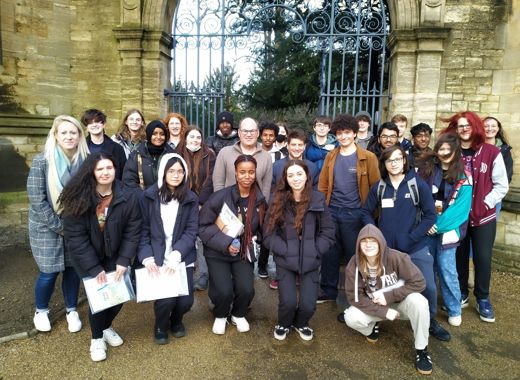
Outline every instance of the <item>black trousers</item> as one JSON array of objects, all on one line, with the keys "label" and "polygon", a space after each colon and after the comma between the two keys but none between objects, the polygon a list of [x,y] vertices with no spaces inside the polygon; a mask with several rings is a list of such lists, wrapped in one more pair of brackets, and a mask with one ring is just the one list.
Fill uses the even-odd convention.
[{"label": "black trousers", "polygon": [[279,296],[278,313],[278,325],[285,327],[289,327],[294,326],[298,328],[304,327],[309,325],[309,321],[315,312],[319,289],[319,269],[300,275],[300,279],[299,296],[296,284],[298,273],[277,266],[277,272],[279,284],[278,289]]},{"label": "black trousers", "polygon": [[269,258],[269,253],[270,253],[269,249],[265,248],[263,244],[261,244],[260,251],[258,258],[258,268],[261,269],[267,269],[267,266]]},{"label": "black trousers", "polygon": [[469,267],[470,245],[471,243],[473,254],[473,259],[475,270],[475,279],[474,294],[477,299],[483,299],[489,297],[489,291],[491,275],[491,269],[492,251],[496,234],[496,219],[491,222],[477,227],[468,226],[468,230],[466,236],[458,247],[456,257],[460,288],[462,295],[469,295],[468,286]]},{"label": "black trousers", "polygon": [[120,311],[123,305],[124,304],[120,304],[107,309],[94,314],[93,315],[89,307],[89,320],[93,339],[98,339],[103,337],[103,331],[111,326],[113,321]]},{"label": "black trousers", "polygon": [[193,287],[193,277],[194,267],[186,267],[189,295],[156,300],[154,304],[155,320],[155,329],[160,329],[163,331],[167,331],[169,327],[179,326],[182,322],[183,317],[191,308],[194,302]]},{"label": "black trousers", "polygon": [[208,294],[214,306],[213,311],[215,318],[223,318],[228,316],[231,308],[231,315],[239,318],[245,316],[255,293],[254,288],[254,273],[253,275],[254,264],[248,261],[242,260],[232,261],[232,262],[210,257],[206,257],[206,261],[208,266],[209,282],[209,287]]}]

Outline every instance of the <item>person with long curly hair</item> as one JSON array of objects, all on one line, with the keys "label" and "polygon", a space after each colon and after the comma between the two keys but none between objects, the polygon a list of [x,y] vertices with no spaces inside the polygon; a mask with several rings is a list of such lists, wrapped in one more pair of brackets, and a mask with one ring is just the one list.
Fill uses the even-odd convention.
[{"label": "person with long curly hair", "polygon": [[83,327],[76,311],[80,281],[70,261],[69,254],[63,243],[63,222],[58,201],[59,196],[64,187],[76,173],[89,153],[84,133],[79,121],[70,116],[60,115],[55,118],[46,141],[44,151],[33,159],[27,181],[27,191],[30,203],[29,210],[29,236],[32,253],[38,266],[39,272],[35,285],[35,292],[36,310],[33,321],[36,329],[40,331],[51,331],[49,316],[49,303],[54,290],[57,277],[62,273],[62,288],[67,314],[68,330],[75,333]]},{"label": "person with long curly hair", "polygon": [[130,153],[137,149],[138,144],[146,140],[146,135],[145,130],[146,122],[143,114],[139,109],[133,108],[126,113],[116,134],[111,137],[112,140],[122,146],[125,152],[127,160],[130,154]]},{"label": "person with long curly hair", "polygon": [[[321,263],[321,258],[330,248],[334,242],[335,232],[335,226],[326,204],[324,194],[313,190],[313,181],[308,167],[303,160],[289,160],[283,170],[283,174],[275,189],[270,207],[266,217],[264,228],[264,244],[273,254],[277,267],[279,299],[278,312],[278,322],[274,330],[274,337],[279,340],[285,339],[291,327],[298,332],[301,338],[306,341],[313,339],[313,331],[309,326],[309,322],[315,311],[319,288],[319,270]],[[298,280],[300,284],[298,296],[297,285]]]},{"label": "person with long curly hair", "polygon": [[[201,210],[199,216],[199,235],[204,246],[204,253],[207,262],[209,275],[209,296],[214,306],[213,312],[215,319],[212,330],[216,334],[221,335],[225,333],[227,318],[230,314],[231,322],[236,325],[239,332],[246,332],[250,330],[249,324],[245,317],[249,306],[254,296],[254,282],[255,240],[260,240],[263,220],[266,207],[265,197],[256,182],[257,161],[252,155],[239,155],[234,161],[236,184],[224,188],[212,194]],[[225,204],[244,225],[243,232],[234,238],[225,234],[216,223]]]},{"label": "person with long curly hair", "polygon": [[[115,281],[121,281],[131,261],[137,252],[141,230],[141,215],[139,203],[133,192],[126,190],[115,176],[115,160],[104,153],[99,152],[88,156],[78,172],[65,187],[59,200],[63,208],[65,245],[69,250],[75,269],[80,277],[94,277],[100,285],[107,282],[107,273],[115,271]],[[106,359],[106,345],[117,346],[123,344],[123,340],[112,327],[112,323],[122,308],[122,303],[93,314],[89,307],[89,318],[92,336],[90,348],[90,353],[92,361],[101,361]]]},{"label": "person with long curly hair", "polygon": [[473,180],[473,194],[467,234],[457,249],[457,269],[461,294],[461,306],[465,307],[468,303],[469,294],[468,287],[470,244],[472,248],[475,269],[474,292],[476,299],[476,308],[482,321],[489,322],[495,322],[495,314],[489,296],[491,273],[492,252],[496,234],[496,206],[507,193],[509,188],[506,168],[503,157],[498,147],[486,143],[486,135],[483,122],[475,112],[465,111],[454,114],[448,119],[443,119],[450,124],[441,132],[455,134],[459,137],[462,149],[462,154],[461,158],[467,171],[471,173]]},{"label": "person with long curly hair", "polygon": [[165,124],[169,131],[169,138],[167,142],[171,148],[176,149],[183,140],[188,127],[188,123],[184,115],[177,113],[173,112],[168,114],[163,120],[164,126]]}]

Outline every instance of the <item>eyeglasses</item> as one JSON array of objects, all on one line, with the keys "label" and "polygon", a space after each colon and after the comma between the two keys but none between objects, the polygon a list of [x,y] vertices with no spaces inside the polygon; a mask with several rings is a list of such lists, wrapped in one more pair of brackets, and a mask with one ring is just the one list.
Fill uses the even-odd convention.
[{"label": "eyeglasses", "polygon": [[380,139],[385,140],[393,140],[398,138],[398,136],[396,135],[382,135],[381,134]]},{"label": "eyeglasses", "polygon": [[457,128],[459,130],[463,130],[470,129],[473,127],[469,124],[465,124],[461,125],[458,125]]},{"label": "eyeglasses", "polygon": [[129,118],[128,121],[130,123],[142,123],[142,119],[138,118],[140,119],[133,119]]},{"label": "eyeglasses", "polygon": [[394,164],[398,164],[402,162],[403,161],[403,157],[399,157],[394,159],[389,159],[385,161],[385,164],[393,165]]},{"label": "eyeglasses", "polygon": [[244,134],[252,135],[258,132],[258,129],[249,130],[241,129],[239,131]]},{"label": "eyeglasses", "polygon": [[378,242],[377,241],[375,238],[365,238],[361,240],[360,243],[366,245],[370,244],[374,244]]},{"label": "eyeglasses", "polygon": [[173,169],[169,169],[167,172],[168,175],[177,176],[182,176],[184,175],[184,171],[182,169],[178,170]]},{"label": "eyeglasses", "polygon": [[330,127],[326,124],[320,123],[316,123],[315,126],[317,128],[327,128]]}]

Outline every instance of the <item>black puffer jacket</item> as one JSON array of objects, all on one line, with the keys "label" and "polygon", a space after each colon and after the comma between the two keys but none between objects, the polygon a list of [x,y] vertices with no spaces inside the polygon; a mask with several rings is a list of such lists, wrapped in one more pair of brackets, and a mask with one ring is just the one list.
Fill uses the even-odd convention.
[{"label": "black puffer jacket", "polygon": [[123,182],[126,187],[134,189],[140,189],[139,158],[140,157],[142,161],[142,177],[144,184],[144,190],[158,182],[157,181],[157,173],[160,160],[163,155],[169,153],[174,153],[173,149],[166,143],[163,153],[159,156],[155,157],[150,154],[147,148],[147,142],[142,142],[130,155],[126,163],[123,174]]},{"label": "black puffer jacket", "polygon": [[[228,253],[228,248],[231,243],[233,238],[223,233],[215,223],[224,203],[238,216],[238,208],[240,196],[237,185],[232,185],[213,193],[201,208],[199,216],[199,236],[203,243],[204,247],[204,255],[207,257],[218,258],[227,261],[236,261],[240,260],[240,254],[233,256]],[[260,215],[262,207],[265,210],[267,206],[265,199],[258,185],[256,191],[256,209],[252,217],[251,229],[253,236],[257,236],[259,242],[261,239],[261,230]],[[251,243],[249,252],[253,252]],[[256,260],[254,253],[251,259]]]},{"label": "black puffer jacket", "polygon": [[217,128],[215,135],[208,137],[205,141],[206,145],[214,151],[217,156],[222,148],[233,145],[240,140],[236,129],[232,129],[231,135],[227,136],[223,136]]},{"label": "black puffer jacket", "polygon": [[321,264],[321,258],[330,248],[334,242],[335,236],[335,225],[325,202],[325,197],[321,192],[313,191],[308,210],[305,214],[301,235],[300,237],[294,227],[294,213],[287,207],[284,214],[285,227],[278,227],[269,232],[265,231],[268,225],[270,215],[268,211],[264,225],[264,246],[272,251],[277,265],[285,269],[303,274],[318,269]]},{"label": "black puffer jacket", "polygon": [[108,209],[104,232],[101,231],[96,214],[97,199],[92,199],[92,206],[82,216],[64,216],[64,240],[66,248],[70,254],[74,266],[80,277],[90,276],[94,277],[104,270],[112,270],[116,268],[105,268],[102,263],[106,261],[114,262],[118,265],[129,266],[130,262],[137,252],[141,230],[141,212],[137,198],[129,190],[124,190],[120,181],[115,181],[113,187],[113,198]]}]

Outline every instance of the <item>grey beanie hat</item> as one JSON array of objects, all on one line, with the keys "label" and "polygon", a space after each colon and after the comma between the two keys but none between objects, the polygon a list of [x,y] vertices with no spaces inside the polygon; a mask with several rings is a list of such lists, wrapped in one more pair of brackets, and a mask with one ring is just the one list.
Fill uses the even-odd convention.
[{"label": "grey beanie hat", "polygon": [[358,119],[362,117],[367,117],[371,122],[372,118],[371,114],[365,111],[361,111],[359,112],[355,115],[356,120],[357,119]]}]

